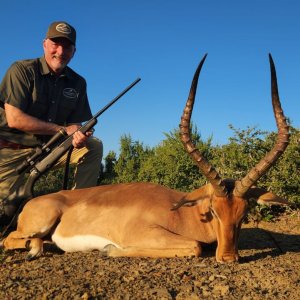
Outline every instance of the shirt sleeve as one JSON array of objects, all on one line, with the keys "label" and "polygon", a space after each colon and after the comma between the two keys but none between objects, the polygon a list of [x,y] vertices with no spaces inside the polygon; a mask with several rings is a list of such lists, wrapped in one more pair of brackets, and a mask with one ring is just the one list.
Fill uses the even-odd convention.
[{"label": "shirt sleeve", "polygon": [[22,64],[15,62],[7,71],[0,85],[0,92],[1,102],[9,104],[22,110],[22,111],[26,111],[28,104],[28,99],[30,99],[30,74],[26,70]]}]

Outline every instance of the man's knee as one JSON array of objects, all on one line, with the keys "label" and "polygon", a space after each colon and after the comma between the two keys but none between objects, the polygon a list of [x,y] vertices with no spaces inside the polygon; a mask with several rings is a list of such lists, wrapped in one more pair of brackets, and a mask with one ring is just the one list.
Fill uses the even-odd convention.
[{"label": "man's knee", "polygon": [[87,148],[89,152],[93,152],[93,154],[98,156],[101,161],[103,154],[103,144],[101,140],[95,137],[90,137],[88,140],[86,147]]}]

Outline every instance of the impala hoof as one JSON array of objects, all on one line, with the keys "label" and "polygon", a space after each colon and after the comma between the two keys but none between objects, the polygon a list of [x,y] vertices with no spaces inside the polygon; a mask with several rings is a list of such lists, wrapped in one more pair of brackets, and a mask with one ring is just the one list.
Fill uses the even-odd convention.
[{"label": "impala hoof", "polygon": [[29,252],[26,259],[27,260],[29,261],[34,259],[40,256],[43,252],[43,244],[41,240],[39,239],[34,239],[32,240],[27,240],[25,244],[25,248],[30,251]]},{"label": "impala hoof", "polygon": [[29,253],[28,254],[26,257],[26,261],[31,261],[37,258],[36,257],[36,256],[33,255]]},{"label": "impala hoof", "polygon": [[227,263],[238,263],[239,259],[239,256],[237,255],[223,255],[221,258],[217,259],[218,262],[222,264]]},{"label": "impala hoof", "polygon": [[109,244],[107,245],[100,251],[102,255],[107,256],[109,256],[109,254],[112,250],[117,248],[116,246],[112,244]]}]

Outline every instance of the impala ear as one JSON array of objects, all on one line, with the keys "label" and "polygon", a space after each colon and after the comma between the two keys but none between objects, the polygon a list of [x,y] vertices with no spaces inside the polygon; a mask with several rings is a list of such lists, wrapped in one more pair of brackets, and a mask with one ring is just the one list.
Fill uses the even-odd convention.
[{"label": "impala ear", "polygon": [[285,199],[282,198],[271,192],[267,191],[267,190],[262,188],[252,187],[247,193],[247,197],[248,199],[253,198],[256,200],[258,204],[265,205],[286,205],[290,203]]},{"label": "impala ear", "polygon": [[183,197],[179,202],[175,203],[174,204],[173,208],[170,210],[176,210],[183,206],[188,207],[190,207],[196,205],[200,202],[206,199],[210,198],[213,192],[213,188],[211,184],[207,184],[207,185],[200,187],[202,188],[197,189]]}]

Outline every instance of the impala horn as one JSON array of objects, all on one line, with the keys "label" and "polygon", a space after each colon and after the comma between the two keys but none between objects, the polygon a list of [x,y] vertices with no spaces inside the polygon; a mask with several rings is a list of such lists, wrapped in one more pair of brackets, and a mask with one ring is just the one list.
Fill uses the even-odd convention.
[{"label": "impala horn", "polygon": [[193,143],[191,139],[190,130],[190,122],[197,88],[198,80],[200,73],[202,67],[206,58],[207,53],[202,59],[198,66],[193,78],[191,86],[189,95],[181,119],[180,127],[180,131],[181,139],[183,143],[186,150],[193,159],[198,166],[200,171],[207,179],[212,185],[214,189],[216,195],[222,197],[226,196],[228,192],[225,185],[223,181],[217,172],[213,167],[203,156]]},{"label": "impala horn", "polygon": [[289,143],[289,127],[286,119],[282,110],[278,92],[277,80],[275,66],[271,54],[269,54],[270,67],[271,73],[271,84],[272,104],[278,130],[277,140],[274,146],[271,151],[266,154],[265,157],[260,160],[255,167],[253,167],[245,177],[241,180],[236,182],[233,194],[238,197],[243,197],[251,187],[253,185],[272,167],[285,150]]}]

